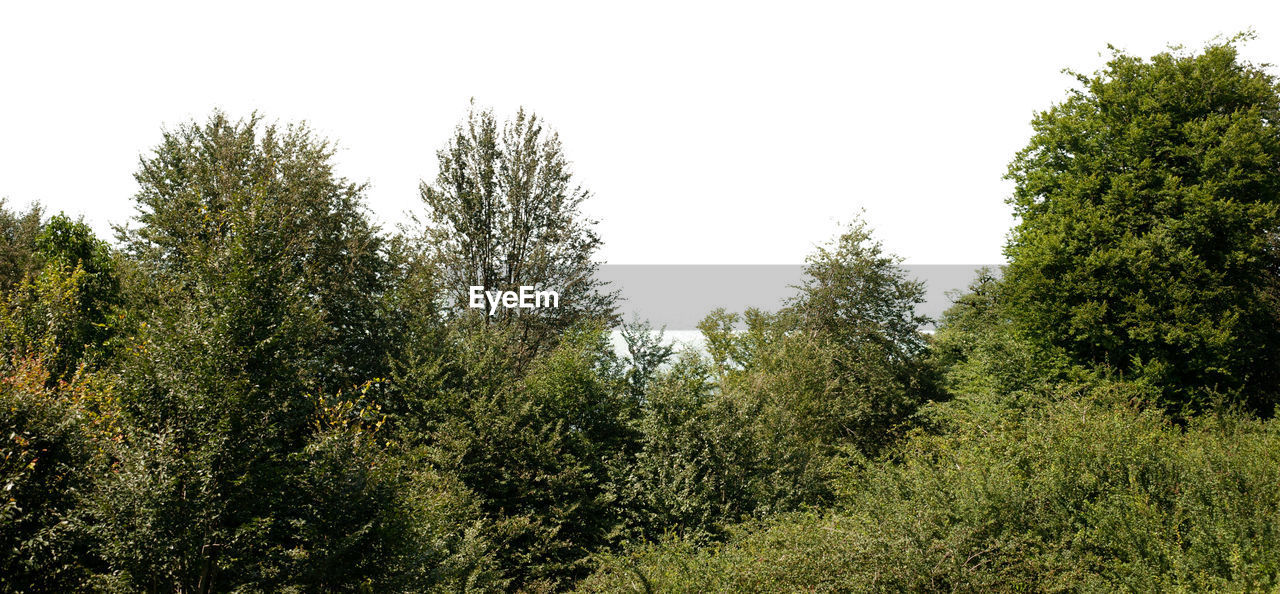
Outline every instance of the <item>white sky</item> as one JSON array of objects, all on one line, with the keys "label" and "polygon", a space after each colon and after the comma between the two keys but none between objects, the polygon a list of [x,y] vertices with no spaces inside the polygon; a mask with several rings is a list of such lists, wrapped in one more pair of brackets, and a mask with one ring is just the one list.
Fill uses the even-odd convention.
[{"label": "white sky", "polygon": [[172,2],[130,5],[11,2],[0,3],[0,195],[19,205],[33,201],[83,217],[102,233],[131,216],[137,157],[159,141],[161,127],[204,116],[217,106],[237,116],[257,109],[277,121],[304,120],[340,144],[340,173],[370,183],[369,208],[385,223],[399,222],[404,211],[418,208],[417,183],[435,176],[435,155],[474,97],[504,117],[523,104],[558,128],[579,180],[597,195],[586,209],[599,220],[609,263],[796,263],[862,207],[888,248],[914,263],[991,263],[1004,261],[1000,252],[1011,221],[1002,177],[1010,158],[1027,140],[1031,115],[1063,97],[1071,81],[1060,69],[1095,70],[1107,43],[1147,56],[1174,42],[1197,47],[1212,37],[1253,27],[1260,37],[1244,50],[1256,62],[1280,62],[1280,2],[1109,2],[907,3],[635,3],[451,3],[443,5],[218,2],[198,7]]}]

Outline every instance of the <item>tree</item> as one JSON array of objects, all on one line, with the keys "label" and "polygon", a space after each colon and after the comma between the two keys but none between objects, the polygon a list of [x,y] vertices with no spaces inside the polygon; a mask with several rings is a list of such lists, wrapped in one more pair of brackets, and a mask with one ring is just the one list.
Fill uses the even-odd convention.
[{"label": "tree", "polygon": [[639,400],[643,399],[649,385],[663,365],[669,361],[674,352],[674,347],[664,341],[665,327],[655,330],[649,322],[636,320],[621,326],[620,333],[627,350],[627,380],[633,397]]},{"label": "tree", "polygon": [[590,259],[602,243],[593,229],[595,222],[583,216],[579,207],[591,194],[572,183],[572,174],[557,133],[545,129],[537,115],[520,110],[500,130],[492,111],[473,108],[438,155],[439,171],[434,184],[421,184],[421,197],[428,209],[425,236],[427,255],[440,269],[439,283],[445,288],[445,306],[456,316],[468,311],[470,286],[481,286],[486,291],[517,291],[521,285],[559,292],[559,307],[528,310],[481,310],[486,321],[516,325],[520,340],[530,355],[555,344],[557,334],[583,320],[594,318],[611,325],[616,323],[615,294],[607,292],[594,275],[598,265]]},{"label": "tree", "polygon": [[121,230],[128,250],[161,283],[179,289],[181,301],[195,296],[223,307],[246,333],[235,338],[242,345],[283,345],[271,336],[299,329],[296,364],[305,365],[308,387],[331,392],[352,386],[383,371],[394,328],[385,323],[380,300],[388,289],[390,266],[383,252],[384,240],[362,206],[365,187],[334,175],[333,146],[303,125],[267,126],[257,114],[238,122],[217,111],[203,126],[191,123],[169,133],[137,172],[137,228]]},{"label": "tree", "polygon": [[467,319],[479,328],[452,329],[450,354],[444,362],[446,379],[423,408],[424,430],[434,466],[456,478],[477,496],[478,505],[492,521],[486,532],[512,589],[537,591],[564,588],[589,570],[590,555],[608,542],[608,537],[622,520],[614,503],[611,482],[628,469],[622,462],[636,440],[632,426],[638,408],[601,326],[583,325],[566,331],[558,344],[521,368],[506,352],[518,328],[513,325],[486,325],[476,318]]},{"label": "tree", "polygon": [[942,314],[931,344],[931,356],[942,376],[942,382],[949,396],[960,398],[1015,399],[1026,390],[1054,380],[1066,379],[1061,372],[1066,365],[1039,352],[1021,336],[1010,318],[1004,284],[996,271],[985,267],[980,269],[966,292],[952,294],[953,304]]},{"label": "tree", "polygon": [[920,329],[932,320],[917,313],[915,307],[924,302],[924,283],[908,277],[898,257],[885,253],[866,222],[858,219],[837,239],[808,257],[800,295],[790,303],[789,309],[797,315],[800,325],[808,331],[828,336],[847,348],[870,348],[875,350],[898,382],[919,394],[930,394],[933,387],[925,364],[928,342]]},{"label": "tree", "polygon": [[1162,386],[1165,401],[1174,408],[1199,408],[1222,396],[1269,413],[1280,377],[1280,327],[1274,290],[1277,253],[1272,238],[1280,224],[1280,100],[1274,76],[1238,57],[1239,36],[1193,54],[1175,48],[1145,60],[1114,50],[1105,68],[1090,76],[1075,74],[1082,87],[1033,120],[1034,136],[1011,164],[1008,176],[1016,185],[1010,201],[1019,220],[1005,249],[1010,262],[1005,283],[1012,315],[1023,332],[1050,355],[1057,351],[1076,364],[1111,368]]},{"label": "tree", "polygon": [[[752,456],[735,456],[749,465],[747,472],[755,474],[749,486],[752,502],[737,508],[761,514],[820,502],[830,496],[829,483],[835,462],[849,455],[875,456],[901,436],[912,414],[927,400],[938,397],[936,381],[920,326],[928,320],[914,311],[923,298],[923,284],[907,276],[896,258],[885,253],[865,223],[855,222],[847,231],[809,257],[799,294],[777,313],[749,310],[742,316],[715,311],[700,324],[722,395],[748,421],[745,425],[756,451]],[[744,321],[745,331],[736,329]]]},{"label": "tree", "polygon": [[119,438],[119,422],[114,399],[108,387],[91,374],[77,374],[68,381],[54,381],[39,355],[16,360],[0,377],[0,592],[50,592],[87,590],[91,574],[102,569],[101,559],[96,553],[83,503],[108,470],[113,442]]},{"label": "tree", "polygon": [[921,328],[930,321],[914,310],[924,299],[924,283],[908,277],[898,257],[885,253],[866,222],[858,220],[837,238],[807,258],[804,280],[797,295],[775,319],[748,320],[747,342],[754,342],[750,367],[762,376],[757,385],[766,386],[791,403],[777,403],[779,415],[794,415],[808,437],[818,439],[823,447],[840,443],[853,445],[864,454],[873,455],[890,442],[902,425],[921,403],[938,397],[933,369],[928,363],[928,344]]},{"label": "tree", "polygon": [[21,281],[27,273],[34,272],[34,257],[36,238],[41,229],[43,212],[39,206],[33,205],[24,212],[12,211],[6,208],[5,199],[0,199],[0,293],[6,292]]},{"label": "tree", "polygon": [[706,539],[722,537],[731,524],[747,517],[758,508],[757,485],[762,474],[756,464],[758,447],[749,428],[758,420],[740,410],[738,401],[715,392],[707,360],[694,350],[685,350],[673,364],[646,382],[640,417],[637,421],[640,436],[638,448],[622,482],[619,505],[626,519],[625,531],[620,536],[633,544],[671,534]]},{"label": "tree", "polygon": [[[370,568],[393,571],[387,548],[338,534],[355,526],[374,535],[404,531],[398,522],[368,515],[397,509],[385,503],[397,482],[370,471],[370,444],[336,442],[360,437],[350,432],[321,433],[317,395],[343,394],[383,374],[391,333],[379,303],[386,290],[388,264],[380,250],[382,238],[361,209],[362,187],[333,174],[332,147],[302,126],[267,126],[256,116],[236,122],[217,112],[206,123],[188,123],[169,133],[138,170],[138,228],[122,232],[130,256],[158,288],[148,290],[153,300],[128,338],[117,374],[122,407],[132,428],[122,445],[120,469],[104,486],[97,508],[107,557],[119,587],[203,591],[243,588],[275,590],[298,584],[336,588],[381,581]],[[306,508],[343,492],[352,524],[308,513]],[[341,584],[332,569],[343,562],[362,567]],[[316,486],[326,479],[356,484]]]},{"label": "tree", "polygon": [[105,344],[115,331],[113,314],[122,301],[113,258],[107,245],[96,237],[88,226],[60,214],[45,223],[34,236],[24,275],[0,302],[0,327],[6,331],[0,337],[0,346],[18,359],[39,355],[53,382],[69,378],[82,363],[96,363],[105,358]]}]

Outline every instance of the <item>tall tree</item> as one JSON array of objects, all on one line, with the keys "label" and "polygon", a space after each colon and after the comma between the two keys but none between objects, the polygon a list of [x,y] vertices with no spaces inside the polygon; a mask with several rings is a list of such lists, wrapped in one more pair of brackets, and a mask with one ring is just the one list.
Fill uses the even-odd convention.
[{"label": "tall tree", "polygon": [[1091,76],[1076,75],[1081,85],[1065,101],[1034,117],[1031,142],[1012,162],[1008,176],[1016,185],[1010,202],[1020,220],[1009,240],[1006,290],[1012,313],[1025,333],[1042,346],[1079,364],[1104,366],[1144,378],[1161,387],[1170,405],[1198,407],[1224,395],[1269,412],[1280,377],[1280,327],[1273,289],[1277,254],[1272,238],[1280,224],[1280,102],[1275,77],[1238,57],[1238,37],[1191,53],[1174,49],[1145,60],[1115,50],[1106,67]]},{"label": "tall tree", "polygon": [[465,313],[470,302],[469,286],[481,286],[487,291],[514,291],[524,285],[559,292],[559,307],[530,310],[499,309],[491,315],[487,309],[481,310],[488,321],[515,324],[522,341],[533,353],[554,343],[558,333],[587,318],[597,318],[611,325],[616,322],[615,297],[593,276],[598,266],[592,259],[602,242],[579,207],[591,194],[575,184],[557,133],[546,129],[537,115],[520,110],[500,128],[492,111],[473,108],[438,155],[439,170],[434,184],[421,184],[421,197],[428,209],[425,230],[427,253],[440,269],[438,281],[446,290],[445,305],[456,314]]},{"label": "tall tree", "polygon": [[[138,170],[138,228],[122,232],[131,256],[159,287],[120,367],[120,398],[132,426],[118,472],[104,489],[101,511],[106,556],[127,586],[204,592],[239,587],[282,589],[291,583],[336,589],[332,563],[314,555],[338,553],[315,540],[344,538],[341,563],[354,563],[351,552],[382,555],[378,539],[394,526],[375,517],[351,516],[352,524],[318,523],[305,502],[324,495],[314,492],[316,443],[335,439],[318,433],[321,404],[382,373],[389,334],[379,309],[388,271],[379,233],[361,209],[363,188],[333,174],[332,147],[302,126],[267,126],[256,116],[238,122],[216,112],[205,124],[189,123],[169,133]],[[368,461],[344,456],[350,472],[324,471],[343,480],[371,481]],[[393,507],[352,500],[344,503],[349,511],[396,513]],[[385,485],[351,488],[354,497],[386,497]],[[323,533],[326,525],[337,531],[360,526],[359,538]],[[387,560],[363,559],[361,568],[389,568]],[[346,575],[353,582],[378,580],[363,571]]]},{"label": "tall tree", "polygon": [[249,334],[238,337],[245,344],[281,344],[267,339],[285,327],[274,323],[290,307],[302,308],[288,323],[313,323],[301,345],[311,385],[337,391],[381,372],[391,334],[380,312],[380,298],[387,290],[389,266],[382,249],[384,240],[363,209],[364,186],[336,176],[332,168],[333,146],[301,124],[282,128],[264,124],[258,115],[238,122],[216,112],[205,125],[189,124],[164,135],[164,140],[136,174],[140,189],[136,197],[139,228],[125,231],[127,249],[156,277],[182,291],[185,296],[226,297],[221,305],[238,308],[236,319]]}]

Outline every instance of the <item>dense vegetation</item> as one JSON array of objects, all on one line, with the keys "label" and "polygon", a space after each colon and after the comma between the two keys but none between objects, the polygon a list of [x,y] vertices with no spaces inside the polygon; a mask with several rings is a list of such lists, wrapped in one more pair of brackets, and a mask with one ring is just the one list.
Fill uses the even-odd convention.
[{"label": "dense vegetation", "polygon": [[[1143,60],[1119,53],[1061,103],[1035,117],[1033,139],[1010,166],[1018,224],[1009,238],[1006,271],[985,270],[929,333],[916,309],[925,294],[860,221],[811,255],[798,294],[779,311],[711,312],[701,325],[707,349],[675,353],[647,323],[618,324],[616,296],[593,280],[600,239],[578,207],[591,195],[576,185],[559,140],[535,115],[519,112],[502,126],[491,112],[473,109],[439,153],[439,176],[422,187],[423,210],[414,225],[391,233],[374,225],[362,204],[365,188],[334,175],[332,147],[305,127],[215,115],[168,131],[138,165],[137,213],[109,244],[72,217],[0,208],[0,591],[453,591],[1270,590],[1280,586],[1280,426],[1271,418],[1280,390],[1280,129],[1280,88],[1266,70],[1238,59],[1238,39]],[[561,289],[560,309],[492,312],[465,307],[470,284],[498,291],[533,284]],[[624,355],[609,344],[616,328],[627,342]]]}]

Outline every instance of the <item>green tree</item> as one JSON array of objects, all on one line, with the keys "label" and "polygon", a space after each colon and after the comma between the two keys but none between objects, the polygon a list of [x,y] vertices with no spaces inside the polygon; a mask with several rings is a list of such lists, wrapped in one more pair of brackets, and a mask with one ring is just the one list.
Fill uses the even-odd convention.
[{"label": "green tree", "polygon": [[[337,589],[382,580],[361,568],[340,581],[333,568],[341,564],[395,571],[387,548],[368,544],[385,535],[394,544],[400,523],[353,513],[350,525],[306,513],[321,500],[328,507],[336,493],[348,494],[347,509],[394,514],[397,506],[383,505],[397,482],[364,471],[370,444],[350,444],[347,451],[333,441],[359,437],[350,433],[323,434],[315,421],[319,400],[308,395],[342,393],[384,374],[391,333],[382,306],[389,266],[381,249],[382,238],[361,209],[362,187],[333,175],[332,147],[302,126],[267,126],[256,116],[236,122],[216,112],[205,124],[189,123],[169,133],[138,170],[138,228],[123,230],[127,248],[140,272],[130,278],[151,280],[149,308],[129,336],[119,366],[120,401],[132,428],[122,445],[121,471],[112,475],[97,506],[107,558],[119,587],[203,592],[239,588],[282,589],[296,584]],[[334,533],[356,528],[370,533],[362,539]],[[364,486],[316,485],[323,480],[369,484]]]},{"label": "green tree", "polygon": [[1019,219],[1007,246],[1006,288],[1012,317],[1036,346],[1081,365],[1108,367],[1161,385],[1168,405],[1195,409],[1222,395],[1269,413],[1280,381],[1280,327],[1275,292],[1277,251],[1272,236],[1280,226],[1280,101],[1274,76],[1238,57],[1238,37],[1191,53],[1174,49],[1145,60],[1114,50],[1106,67],[1091,76],[1075,75],[1082,87],[1033,120],[1034,136],[1009,167],[1015,190],[1010,200]]},{"label": "green tree", "polygon": [[0,293],[6,292],[21,281],[29,273],[34,272],[34,257],[36,238],[41,229],[43,212],[39,206],[33,205],[24,212],[11,211],[7,208],[5,199],[0,198]]},{"label": "green tree", "polygon": [[427,208],[425,238],[427,254],[439,269],[438,281],[443,288],[446,311],[457,315],[469,308],[469,286],[481,286],[487,291],[514,291],[523,285],[559,292],[559,307],[517,311],[500,308],[492,316],[484,309],[485,320],[517,325],[520,342],[530,355],[554,344],[558,333],[582,321],[595,318],[609,325],[616,323],[615,297],[593,276],[598,266],[592,259],[602,242],[579,207],[591,194],[573,183],[571,170],[556,132],[546,130],[538,116],[521,110],[500,128],[492,111],[471,109],[445,147],[438,152],[438,174],[434,184],[421,184],[421,197]]},{"label": "green tree", "polygon": [[297,349],[308,351],[291,362],[305,362],[308,383],[329,393],[356,384],[385,370],[388,345],[396,336],[380,306],[390,283],[390,265],[384,252],[384,239],[363,208],[364,187],[333,174],[333,144],[314,135],[305,125],[278,126],[264,124],[258,114],[237,123],[218,111],[204,125],[187,124],[164,134],[164,139],[135,175],[138,182],[136,228],[122,230],[128,251],[160,283],[180,290],[183,298],[218,299],[246,334],[235,338],[241,345],[281,345],[269,337],[301,323],[310,327],[298,334]]},{"label": "green tree", "polygon": [[28,356],[39,356],[50,374],[50,381],[66,380],[81,364],[102,362],[106,354],[105,343],[114,333],[116,324],[113,315],[122,301],[113,258],[108,247],[82,222],[75,222],[61,214],[50,219],[34,237],[28,271],[0,303],[0,326],[6,331],[0,337],[0,345],[18,360]]},{"label": "green tree", "polygon": [[930,320],[914,310],[924,299],[924,284],[907,276],[896,257],[885,253],[865,222],[855,221],[843,234],[808,257],[800,292],[776,316],[747,312],[747,331],[736,337],[736,354],[746,374],[728,381],[756,394],[779,415],[793,417],[805,439],[816,439],[826,447],[848,443],[869,456],[891,441],[894,432],[922,402],[937,396],[933,371],[928,362],[928,343],[920,328]]},{"label": "green tree", "polygon": [[816,591],[825,592],[1210,591],[1265,591],[1280,586],[1279,537],[1274,518],[1280,511],[1280,428],[1277,421],[1236,414],[1204,415],[1177,424],[1159,410],[1129,405],[1148,391],[1140,385],[1103,381],[1090,386],[1057,386],[1058,392],[1024,413],[988,415],[986,410],[955,409],[945,432],[916,432],[896,447],[893,458],[852,465],[838,483],[838,503],[831,509],[781,515],[736,529],[727,543],[697,549],[692,539],[670,540],[603,557],[599,571],[579,584],[585,592],[737,592]]},{"label": "green tree", "polygon": [[750,430],[754,418],[740,410],[737,401],[716,392],[708,362],[695,351],[685,350],[674,364],[647,382],[638,423],[639,446],[622,482],[619,503],[626,517],[625,532],[619,536],[633,544],[672,533],[703,540],[722,537],[729,525],[751,515],[757,507],[758,449]]},{"label": "green tree", "polygon": [[866,221],[856,220],[835,241],[820,247],[806,259],[805,276],[799,296],[789,304],[801,326],[810,331],[826,334],[849,346],[867,344],[881,350],[903,381],[913,381],[917,365],[927,349],[927,340],[920,330],[930,319],[915,312],[915,307],[924,301],[924,282],[909,278],[901,266],[901,259],[885,252]]},{"label": "green tree", "polygon": [[952,397],[1000,399],[1017,396],[1021,391],[1067,377],[1065,362],[1039,351],[1020,334],[1010,315],[1004,284],[994,269],[981,268],[966,292],[952,294],[953,304],[942,314],[931,344],[932,362],[939,369],[944,390]]},{"label": "green tree", "polygon": [[920,404],[939,396],[925,338],[919,329],[927,320],[914,309],[923,299],[923,284],[908,277],[896,258],[885,253],[864,222],[856,222],[844,233],[809,257],[799,294],[777,313],[749,310],[741,316],[719,310],[711,313],[699,326],[706,338],[711,375],[719,386],[715,406],[741,416],[751,451],[734,453],[733,458],[747,476],[745,501],[726,508],[736,515],[763,515],[829,499],[832,473],[847,456],[875,456],[902,435]]},{"label": "green tree", "polygon": [[114,441],[119,438],[120,425],[113,396],[108,386],[90,374],[77,374],[68,381],[54,381],[38,353],[12,362],[0,377],[0,592],[55,592],[87,590],[92,574],[104,568],[91,535],[91,523],[85,513],[85,501],[108,470]]},{"label": "green tree", "polygon": [[625,361],[628,365],[627,380],[633,396],[638,400],[643,398],[649,384],[655,377],[661,367],[670,360],[674,351],[673,347],[664,341],[665,329],[654,330],[649,322],[637,320],[620,326],[620,333],[627,350],[627,356]]},{"label": "green tree", "polygon": [[445,355],[406,372],[412,377],[400,380],[432,390],[419,404],[416,436],[431,454],[432,465],[457,480],[476,495],[479,507],[491,521],[484,532],[512,589],[537,590],[563,588],[588,571],[590,555],[605,545],[622,520],[612,483],[627,470],[625,461],[635,442],[633,424],[638,408],[626,385],[624,374],[600,326],[574,327],[562,335],[559,344],[524,366],[510,358],[508,348],[519,329],[511,325],[488,325],[476,315],[462,320],[475,327],[450,328]]}]

